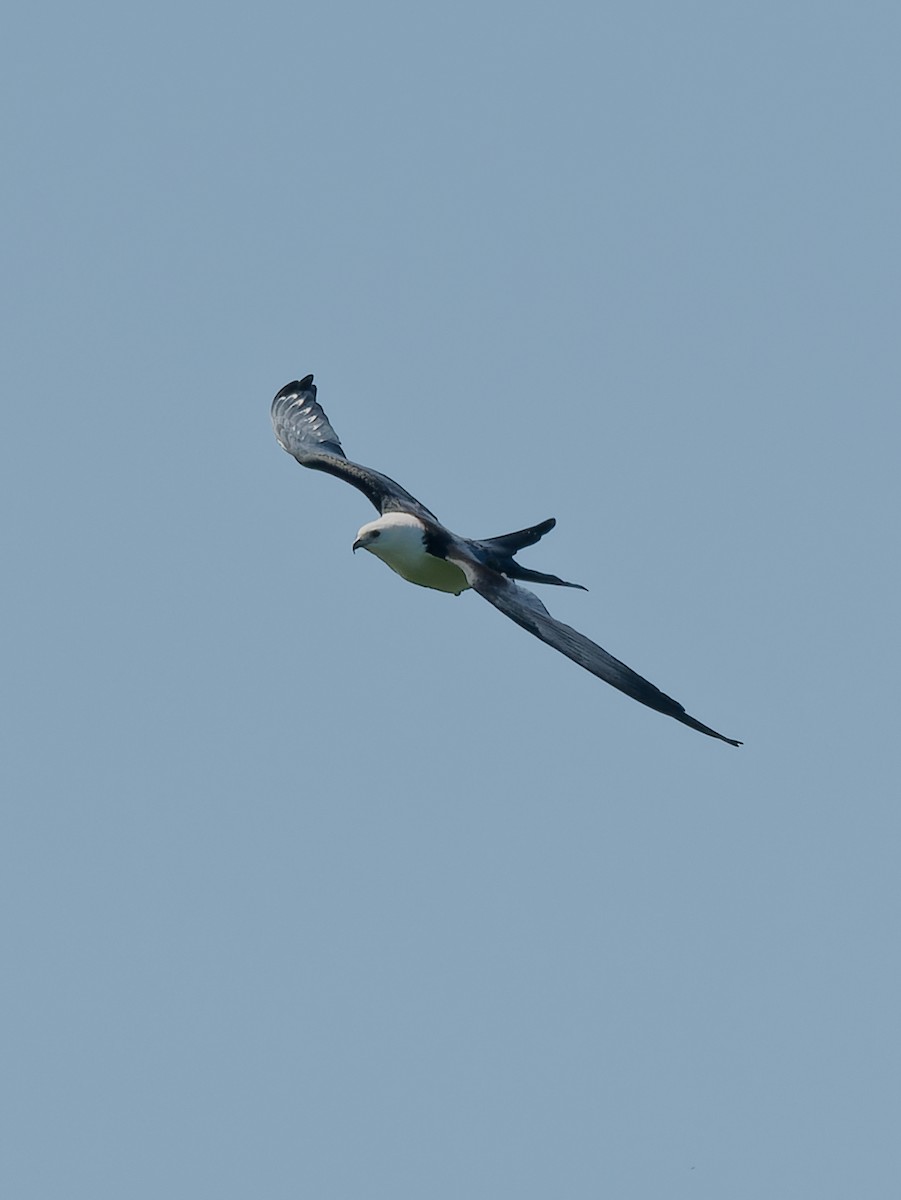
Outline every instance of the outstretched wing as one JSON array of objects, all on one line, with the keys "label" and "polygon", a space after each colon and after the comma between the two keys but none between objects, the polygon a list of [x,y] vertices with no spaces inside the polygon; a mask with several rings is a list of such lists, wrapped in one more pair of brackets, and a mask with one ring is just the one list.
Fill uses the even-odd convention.
[{"label": "outstretched wing", "polygon": [[278,443],[303,466],[331,474],[346,481],[363,493],[380,513],[395,511],[407,512],[437,523],[437,519],[425,506],[389,477],[347,459],[336,434],[316,398],[317,391],[311,374],[301,380],[289,383],[275,395],[271,408],[272,423]]},{"label": "outstretched wing", "polygon": [[737,747],[742,743],[726,737],[687,714],[683,706],[582,634],[551,616],[539,598],[532,592],[470,558],[462,547],[452,546],[447,554],[447,559],[462,569],[471,587],[486,600],[519,625],[593,674],[643,704],[675,719],[698,731]]}]

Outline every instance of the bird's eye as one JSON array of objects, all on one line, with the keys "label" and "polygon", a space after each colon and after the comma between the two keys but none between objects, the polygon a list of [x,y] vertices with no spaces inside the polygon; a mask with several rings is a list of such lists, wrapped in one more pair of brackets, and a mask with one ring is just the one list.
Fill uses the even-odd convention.
[{"label": "bird's eye", "polygon": [[375,531],[371,531],[370,535],[371,539],[375,539],[379,537],[380,537],[380,531],[376,530]]}]

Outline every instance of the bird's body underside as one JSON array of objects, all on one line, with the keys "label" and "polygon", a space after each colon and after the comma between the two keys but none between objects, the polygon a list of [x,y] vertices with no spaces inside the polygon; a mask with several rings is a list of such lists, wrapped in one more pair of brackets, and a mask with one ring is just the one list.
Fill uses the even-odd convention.
[{"label": "bird's body underside", "polygon": [[684,707],[582,634],[552,617],[538,597],[515,580],[575,588],[582,586],[520,566],[514,558],[520,550],[535,543],[556,524],[553,519],[511,534],[482,540],[466,539],[452,533],[426,507],[387,476],[348,460],[335,433],[317,400],[312,374],[281,389],[272,403],[272,420],[278,442],[304,466],[340,477],[364,493],[382,515],[359,530],[353,549],[367,549],[405,579],[420,586],[458,595],[468,589],[474,590],[513,621],[596,676],[644,704],[700,732],[734,746],[741,745],[686,714]]},{"label": "bird's body underside", "polygon": [[427,550],[421,521],[407,513],[392,512],[362,527],[359,531],[353,549],[362,548],[368,550],[406,580],[419,586],[458,595],[470,587],[462,570],[446,559],[432,554]]}]

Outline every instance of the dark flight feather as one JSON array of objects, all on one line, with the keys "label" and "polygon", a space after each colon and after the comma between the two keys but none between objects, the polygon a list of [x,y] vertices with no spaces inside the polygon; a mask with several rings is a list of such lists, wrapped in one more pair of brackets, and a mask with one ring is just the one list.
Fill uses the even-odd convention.
[{"label": "dark flight feather", "polygon": [[446,557],[463,571],[472,589],[517,624],[588,671],[642,704],[673,718],[700,732],[738,747],[741,742],[726,737],[687,714],[683,706],[580,632],[552,617],[539,598],[529,590],[519,586],[503,575],[488,569],[453,549]]}]

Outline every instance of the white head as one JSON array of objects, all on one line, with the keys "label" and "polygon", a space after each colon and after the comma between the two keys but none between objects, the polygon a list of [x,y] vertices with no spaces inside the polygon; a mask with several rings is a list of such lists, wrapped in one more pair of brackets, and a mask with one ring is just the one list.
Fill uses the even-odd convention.
[{"label": "white head", "polygon": [[426,551],[423,540],[424,527],[421,521],[411,514],[402,512],[390,512],[360,528],[352,550],[363,548],[389,564],[409,559],[420,560]]}]

